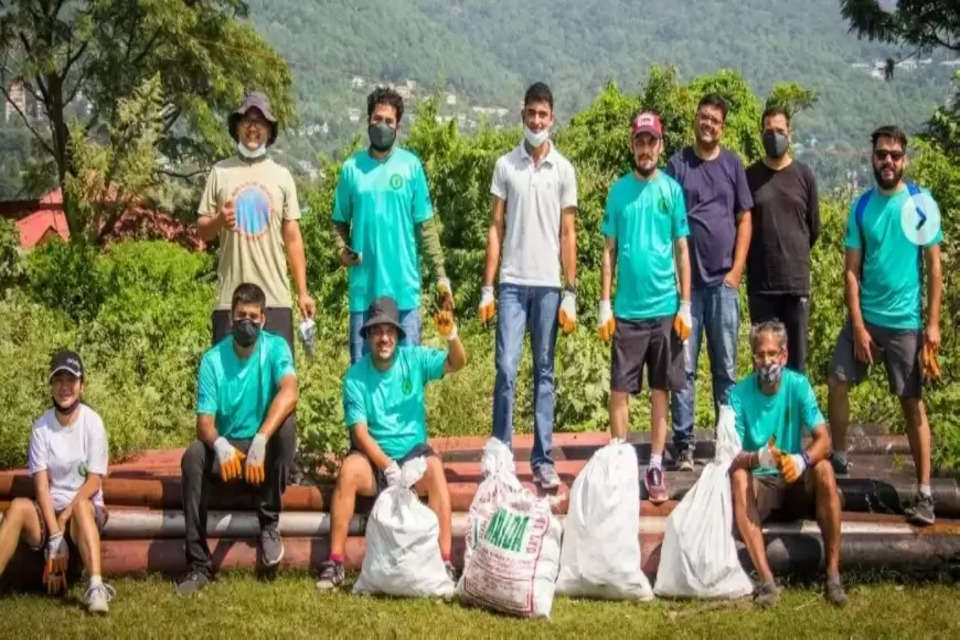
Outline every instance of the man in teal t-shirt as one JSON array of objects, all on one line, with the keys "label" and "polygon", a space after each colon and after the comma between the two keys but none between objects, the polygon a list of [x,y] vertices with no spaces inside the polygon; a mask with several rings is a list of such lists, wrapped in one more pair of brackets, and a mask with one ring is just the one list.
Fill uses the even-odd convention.
[{"label": "man in teal t-shirt", "polygon": [[283,494],[296,445],[296,422],[286,419],[295,409],[298,393],[292,355],[286,339],[262,329],[267,317],[265,292],[256,284],[242,283],[233,291],[231,307],[231,333],[213,346],[202,356],[197,383],[197,439],[186,449],[181,462],[188,574],[177,583],[177,591],[184,595],[201,589],[212,579],[213,568],[206,539],[207,492],[202,489],[206,479],[217,479],[224,483],[240,480],[243,484],[233,483],[233,491],[248,491],[254,494],[260,527],[259,558],[264,567],[276,566],[282,558],[284,550],[278,529]]},{"label": "man in teal t-shirt", "polygon": [[[942,282],[939,245],[942,241],[938,206],[928,192],[902,180],[907,163],[907,137],[899,127],[885,126],[872,133],[873,152],[872,163],[877,186],[856,198],[850,209],[846,237],[846,300],[849,317],[838,338],[830,366],[828,411],[835,447],[833,458],[836,473],[847,473],[846,434],[849,422],[848,388],[864,379],[869,365],[883,358],[891,391],[899,399],[909,434],[918,483],[916,501],[907,511],[910,521],[921,525],[934,523],[934,503],[930,486],[931,462],[930,430],[921,396],[925,361],[933,360],[940,345],[939,323]],[[924,269],[928,278],[927,322],[924,330],[922,314]]]},{"label": "man in teal t-shirt", "polygon": [[[731,466],[732,501],[736,524],[760,579],[756,594],[757,604],[771,607],[777,599],[778,592],[768,563],[761,525],[774,513],[789,520],[810,517],[815,514],[824,542],[826,575],[825,596],[833,605],[842,606],[847,602],[839,577],[840,522],[840,505],[833,468],[829,460],[831,438],[810,383],[803,374],[786,368],[788,354],[787,335],[785,325],[778,321],[767,321],[754,326],[750,335],[755,372],[738,383],[728,396],[742,450]],[[803,435],[810,435],[810,443],[804,448]]]},{"label": "man in teal t-shirt", "polygon": [[[652,424],[651,457],[644,481],[650,501],[660,504],[669,498],[662,467],[662,457],[666,439],[668,391],[681,389],[684,381],[683,342],[689,335],[692,327],[690,300],[690,265],[686,238],[689,234],[683,190],[677,182],[656,168],[663,148],[661,123],[658,114],[643,111],[631,123],[631,150],[635,170],[616,181],[609,190],[602,227],[605,243],[602,266],[602,291],[599,306],[599,331],[604,341],[612,337],[610,410],[611,437],[624,439],[627,433],[629,395],[640,393],[643,368],[647,368],[652,404],[651,418]],[[618,274],[614,305],[611,310],[610,291],[615,270]],[[678,271],[682,299],[678,305],[677,284]]]},{"label": "man in teal t-shirt", "polygon": [[348,290],[350,321],[350,362],[359,361],[365,347],[359,330],[366,320],[363,313],[374,299],[385,295],[395,299],[400,309],[400,321],[406,337],[403,344],[419,344],[421,323],[419,314],[421,285],[419,241],[430,258],[438,278],[437,294],[452,312],[452,290],[443,265],[443,257],[423,165],[414,154],[396,145],[396,134],[403,112],[403,100],[394,90],[378,87],[368,98],[368,129],[370,148],[355,153],[343,164],[335,194],[333,221],[342,264],[348,269]]},{"label": "man in teal t-shirt", "polygon": [[322,565],[317,587],[321,590],[336,588],[342,583],[344,575],[343,560],[349,524],[354,512],[356,496],[375,496],[389,485],[397,484],[401,479],[400,465],[414,458],[427,457],[427,471],[416,486],[417,490],[428,494],[428,505],[437,515],[439,523],[439,544],[441,555],[452,578],[451,549],[451,513],[450,500],[442,463],[427,443],[426,415],[424,389],[426,384],[462,368],[466,361],[466,354],[455,324],[445,333],[449,347],[447,351],[417,346],[397,346],[405,336],[396,302],[390,297],[380,297],[373,301],[367,311],[367,320],[361,328],[361,334],[368,344],[368,352],[348,369],[343,382],[343,400],[345,420],[350,431],[351,449],[341,466],[331,508],[330,560]]}]

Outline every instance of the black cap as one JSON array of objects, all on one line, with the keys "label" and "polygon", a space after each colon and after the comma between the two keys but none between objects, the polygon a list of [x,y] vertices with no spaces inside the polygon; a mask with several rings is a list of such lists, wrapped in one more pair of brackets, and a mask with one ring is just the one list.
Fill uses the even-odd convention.
[{"label": "black cap", "polygon": [[54,354],[51,360],[50,371],[48,379],[50,382],[56,374],[62,371],[65,371],[78,378],[84,378],[84,369],[79,355],[73,351],[65,350]]},{"label": "black cap", "polygon": [[266,95],[260,92],[248,92],[245,95],[241,104],[236,110],[232,112],[228,118],[228,126],[231,137],[238,142],[237,125],[240,119],[247,114],[250,109],[255,108],[260,111],[264,118],[271,123],[271,132],[267,143],[267,147],[273,144],[277,136],[277,118],[271,113],[269,100]]},{"label": "black cap", "polygon": [[376,299],[370,304],[367,311],[368,319],[363,325],[360,330],[361,337],[366,339],[366,334],[368,329],[373,326],[383,324],[388,324],[394,326],[397,330],[399,340],[405,339],[405,332],[399,322],[399,313],[397,305],[394,299],[388,296],[384,296]]}]

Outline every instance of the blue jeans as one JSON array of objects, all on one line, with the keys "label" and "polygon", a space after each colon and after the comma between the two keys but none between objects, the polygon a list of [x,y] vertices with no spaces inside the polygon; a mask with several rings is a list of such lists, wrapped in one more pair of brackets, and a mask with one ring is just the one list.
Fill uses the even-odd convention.
[{"label": "blue jeans", "polygon": [[722,283],[711,287],[697,287],[692,289],[692,332],[685,346],[685,386],[683,390],[672,393],[671,406],[674,445],[678,451],[694,446],[694,433],[695,379],[702,335],[706,334],[712,376],[715,416],[720,404],[726,404],[729,389],[735,384],[737,349],[740,316],[738,291]]},{"label": "blue jeans", "polygon": [[514,398],[518,365],[522,354],[525,330],[530,330],[533,364],[534,404],[534,445],[531,457],[531,465],[552,464],[551,454],[554,407],[554,354],[558,324],[557,317],[560,299],[560,288],[516,285],[505,283],[499,286],[499,302],[496,347],[496,373],[493,408],[493,436],[510,446],[512,442]]},{"label": "blue jeans", "polygon": [[[360,336],[360,329],[369,317],[368,312],[351,312],[349,316],[349,344],[351,363],[358,361],[363,355],[369,352],[368,343]],[[421,341],[421,318],[419,309],[399,310],[399,322],[406,334],[404,339],[399,341],[398,345],[419,345]]]}]

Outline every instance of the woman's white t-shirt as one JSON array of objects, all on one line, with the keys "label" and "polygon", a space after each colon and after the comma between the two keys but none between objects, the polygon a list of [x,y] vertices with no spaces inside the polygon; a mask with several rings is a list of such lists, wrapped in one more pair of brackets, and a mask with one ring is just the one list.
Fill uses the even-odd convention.
[{"label": "woman's white t-shirt", "polygon": [[[28,469],[30,474],[47,471],[54,510],[58,512],[66,508],[86,481],[88,472],[106,476],[108,468],[108,448],[105,430],[102,420],[96,412],[85,404],[81,404],[77,410],[79,414],[71,425],[64,427],[58,422],[53,407],[45,412],[32,426],[28,457]],[[102,488],[91,498],[94,505],[103,506]]]}]

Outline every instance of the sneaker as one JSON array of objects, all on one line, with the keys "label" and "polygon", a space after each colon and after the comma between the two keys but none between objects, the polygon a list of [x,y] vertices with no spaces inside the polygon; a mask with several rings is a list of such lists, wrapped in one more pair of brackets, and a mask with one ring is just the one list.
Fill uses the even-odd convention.
[{"label": "sneaker", "polygon": [[456,584],[458,577],[456,568],[451,561],[444,562],[444,567],[449,578]]},{"label": "sneaker", "polygon": [[175,585],[175,591],[181,595],[187,595],[199,591],[208,585],[211,581],[210,576],[201,570],[193,569]]},{"label": "sneaker", "polygon": [[316,585],[317,590],[323,592],[338,588],[343,583],[345,576],[345,572],[342,563],[330,561],[321,564],[319,576]]},{"label": "sneaker", "polygon": [[755,604],[763,608],[770,608],[774,606],[779,596],[779,590],[774,581],[772,580],[760,583],[755,590],[754,599]]},{"label": "sneaker", "polygon": [[662,468],[649,467],[644,477],[644,485],[647,492],[648,498],[653,504],[660,504],[667,501],[669,497]]},{"label": "sneaker", "polygon": [[925,525],[932,525],[935,521],[935,505],[932,495],[926,495],[918,492],[913,505],[904,510],[908,521],[914,524]]},{"label": "sneaker", "polygon": [[847,459],[845,451],[839,451],[835,450],[831,452],[830,457],[833,468],[836,475],[847,475],[851,466]]},{"label": "sneaker", "polygon": [[261,560],[264,566],[269,567],[275,566],[282,560],[285,550],[276,524],[262,528],[260,534],[259,543]]},{"label": "sneaker", "polygon": [[677,457],[677,467],[679,471],[694,471],[694,463],[693,450],[689,448],[685,448],[680,451]]},{"label": "sneaker", "polygon": [[90,613],[107,613],[109,609],[108,604],[116,595],[115,589],[111,586],[102,582],[99,584],[88,588],[85,595],[85,600],[87,608]]},{"label": "sneaker", "polygon": [[838,576],[833,577],[828,577],[825,583],[825,597],[827,601],[839,608],[843,608],[847,602],[847,597],[843,589],[842,585]]},{"label": "sneaker", "polygon": [[533,471],[533,482],[545,490],[556,489],[562,484],[560,478],[552,464],[545,463],[536,466]]}]

